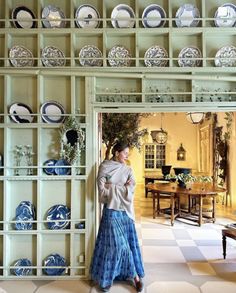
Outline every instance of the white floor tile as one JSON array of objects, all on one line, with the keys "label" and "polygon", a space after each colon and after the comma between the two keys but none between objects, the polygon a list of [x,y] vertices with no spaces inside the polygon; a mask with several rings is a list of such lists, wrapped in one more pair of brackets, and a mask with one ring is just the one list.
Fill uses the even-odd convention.
[{"label": "white floor tile", "polygon": [[224,292],[231,293],[235,293],[236,291],[236,283],[230,282],[215,282],[217,281],[211,282],[209,281],[207,282],[201,286],[201,292],[204,293],[220,293]]},{"label": "white floor tile", "polygon": [[191,262],[193,263],[188,263],[189,268],[193,276],[194,275],[198,276],[203,275],[216,275],[216,273],[215,271],[210,264],[205,262],[206,263],[200,262]]},{"label": "white floor tile", "polygon": [[[198,248],[204,256],[209,262],[222,262],[224,261],[223,256],[223,252],[222,247],[218,246],[198,246]],[[235,256],[236,258],[236,253]]]},{"label": "white floor tile", "polygon": [[77,292],[90,293],[91,291],[91,287],[89,286],[88,282],[79,281],[75,281],[71,280],[72,281],[54,281],[45,285],[40,287],[35,293],[79,293]]},{"label": "white floor tile", "polygon": [[221,235],[218,231],[211,229],[204,229],[204,227],[199,227],[199,229],[188,229],[188,232],[192,239],[195,240],[221,240]]},{"label": "white floor tile", "polygon": [[177,243],[179,247],[186,247],[193,246],[197,246],[195,242],[192,240],[176,240]]},{"label": "white floor tile", "polygon": [[[0,288],[6,291],[4,292],[4,291],[2,292],[12,293],[16,292],[19,293],[31,293],[35,291],[37,287],[35,285],[32,281],[4,281],[0,283]],[[1,290],[0,292],[2,293]]]},{"label": "white floor tile", "polygon": [[146,292],[149,293],[184,293],[182,292],[191,293],[200,293],[200,290],[195,286],[187,282],[155,282],[153,283],[147,287]]},{"label": "white floor tile", "polygon": [[172,230],[168,229],[156,229],[142,228],[142,239],[157,239],[174,240],[175,238],[173,233]]},{"label": "white floor tile", "polygon": [[142,250],[143,252],[143,258],[145,263],[181,263],[186,262],[186,261],[179,247],[169,247],[147,246],[143,246]]}]

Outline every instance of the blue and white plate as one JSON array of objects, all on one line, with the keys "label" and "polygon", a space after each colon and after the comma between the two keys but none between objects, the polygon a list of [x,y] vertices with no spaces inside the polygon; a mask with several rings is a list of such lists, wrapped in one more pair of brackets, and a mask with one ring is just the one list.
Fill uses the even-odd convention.
[{"label": "blue and white plate", "polygon": [[32,273],[32,269],[30,268],[21,268],[21,266],[32,266],[31,261],[29,259],[25,258],[20,258],[22,259],[18,259],[14,264],[14,265],[16,268],[11,269],[11,272],[17,276],[23,276],[30,275]]},{"label": "blue and white plate", "polygon": [[99,27],[100,20],[99,22],[99,20],[100,16],[98,10],[93,6],[89,4],[85,4],[78,7],[75,13],[75,22],[78,27],[83,28],[95,28]]},{"label": "blue and white plate", "polygon": [[60,8],[53,5],[47,5],[49,6],[45,6],[42,10],[42,22],[44,27],[47,28],[62,28],[66,27],[65,15],[63,11]]},{"label": "blue and white plate", "polygon": [[178,56],[178,63],[180,67],[197,67],[201,65],[201,61],[202,55],[200,49],[194,46],[189,46],[191,47],[185,47],[182,49],[181,50]]},{"label": "blue and white plate", "polygon": [[17,67],[33,67],[34,65],[34,57],[32,52],[27,48],[21,45],[15,45],[9,49],[9,59],[12,66]]},{"label": "blue and white plate", "polygon": [[43,263],[43,265],[48,267],[53,266],[53,267],[56,266],[62,267],[63,268],[44,268],[43,271],[48,275],[53,276],[57,276],[62,275],[65,270],[63,267],[66,267],[66,262],[65,258],[60,255],[56,253],[51,253],[53,254],[48,255],[45,259]]},{"label": "blue and white plate", "polygon": [[64,107],[59,103],[55,101],[50,101],[43,103],[40,110],[42,117],[43,121],[47,123],[61,123],[63,122],[65,118],[63,115],[65,112]]},{"label": "blue and white plate", "polygon": [[232,46],[225,46],[219,49],[216,54],[215,57],[215,66],[218,67],[236,67],[236,47],[231,45]]},{"label": "blue and white plate", "polygon": [[147,28],[152,28],[163,27],[165,24],[166,13],[164,9],[160,6],[156,4],[149,4],[144,10],[142,16],[142,22],[144,27]]},{"label": "blue and white plate", "polygon": [[184,4],[180,6],[176,13],[176,17],[175,15],[176,21],[175,19],[177,27],[195,27],[197,26],[199,22],[200,14],[199,9],[192,4]]},{"label": "blue and white plate", "polygon": [[34,117],[33,117],[31,108],[27,105],[23,103],[14,103],[9,107],[9,111],[10,117],[14,122],[19,123],[30,123],[33,121]]},{"label": "blue and white plate", "polygon": [[131,65],[131,54],[128,48],[125,47],[121,45],[115,45],[109,50],[108,55],[108,61],[111,67],[127,67]]},{"label": "blue and white plate", "polygon": [[17,206],[16,210],[16,214],[15,221],[17,221],[15,224],[15,229],[18,230],[32,230],[33,226],[33,224],[29,222],[24,222],[26,221],[30,221],[35,219],[35,208],[33,204],[29,201],[23,201]]},{"label": "blue and white plate", "polygon": [[16,28],[26,28],[24,29],[34,28],[36,27],[36,23],[34,14],[28,7],[22,6],[17,6],[19,7],[15,7],[12,11],[12,15],[13,23]]},{"label": "blue and white plate", "polygon": [[151,47],[145,52],[144,59],[145,66],[150,67],[163,67],[167,65],[168,61],[168,54],[165,48],[161,47],[156,45]]},{"label": "blue and white plate", "polygon": [[111,21],[113,27],[116,28],[133,28],[135,23],[134,16],[135,18],[135,15],[133,9],[129,6],[125,4],[119,4],[112,10],[111,17],[112,20]]},{"label": "blue and white plate", "polygon": [[55,165],[57,161],[58,160],[52,159],[48,159],[50,160],[46,160],[43,165],[46,166],[43,169],[44,172],[48,175],[53,175],[57,174],[55,172]]},{"label": "blue and white plate", "polygon": [[236,5],[235,5],[231,3],[225,3],[216,10],[215,14],[215,18],[214,22],[216,27],[232,27],[236,26]]},{"label": "blue and white plate", "polygon": [[[65,159],[62,159],[58,160],[55,164],[55,173],[58,175],[70,175],[71,171],[71,168],[70,168],[66,166],[70,166],[70,165]],[[65,167],[63,167],[64,165]]]},{"label": "blue and white plate", "polygon": [[46,67],[56,67],[65,66],[66,62],[65,55],[63,51],[62,51],[58,48],[54,46],[47,46],[42,49],[41,58],[42,64]]},{"label": "blue and white plate", "polygon": [[[70,209],[65,205],[60,204],[52,206],[47,212],[47,215],[46,220],[49,221],[53,221],[47,223],[49,229],[54,230],[62,229],[66,229],[69,226],[70,222],[65,220],[71,219],[70,218]],[[62,220],[60,221],[52,222],[54,221],[52,220]]]}]

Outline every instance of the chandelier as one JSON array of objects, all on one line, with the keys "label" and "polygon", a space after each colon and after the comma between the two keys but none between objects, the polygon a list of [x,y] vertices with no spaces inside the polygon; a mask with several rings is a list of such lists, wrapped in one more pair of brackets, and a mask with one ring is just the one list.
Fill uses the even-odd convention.
[{"label": "chandelier", "polygon": [[166,131],[163,130],[162,125],[162,117],[163,113],[161,113],[161,126],[160,130],[157,130],[156,137],[156,142],[159,144],[165,144],[167,140],[168,135]]},{"label": "chandelier", "polygon": [[204,119],[205,115],[203,112],[187,112],[186,115],[187,120],[193,124],[197,124],[201,122]]}]

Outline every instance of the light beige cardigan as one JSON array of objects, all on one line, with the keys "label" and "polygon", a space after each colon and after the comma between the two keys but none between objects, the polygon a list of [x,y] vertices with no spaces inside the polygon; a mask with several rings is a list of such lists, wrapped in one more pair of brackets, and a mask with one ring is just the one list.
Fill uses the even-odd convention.
[{"label": "light beige cardigan", "polygon": [[[122,163],[112,160],[106,160],[101,163],[99,169],[97,179],[98,190],[99,194],[99,201],[106,204],[108,209],[121,210],[125,210],[127,214],[131,219],[135,219],[133,203],[135,185],[135,181],[132,169],[128,166],[126,164]],[[131,179],[131,184],[126,186],[125,187],[125,183]],[[109,183],[109,186],[105,187],[105,183]]]}]

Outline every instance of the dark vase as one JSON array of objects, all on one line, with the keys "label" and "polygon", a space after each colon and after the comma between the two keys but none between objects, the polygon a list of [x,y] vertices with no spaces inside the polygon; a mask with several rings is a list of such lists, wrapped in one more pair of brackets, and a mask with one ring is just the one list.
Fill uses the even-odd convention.
[{"label": "dark vase", "polygon": [[170,165],[164,165],[162,166],[161,167],[161,168],[163,176],[165,176],[171,173],[170,172],[172,166]]},{"label": "dark vase", "polygon": [[186,188],[186,184],[182,181],[178,179],[178,183],[179,187],[184,188]]},{"label": "dark vase", "polygon": [[176,168],[173,168],[175,172],[175,175],[178,175],[182,173],[186,174],[190,174],[192,169],[190,168],[174,167]]}]

